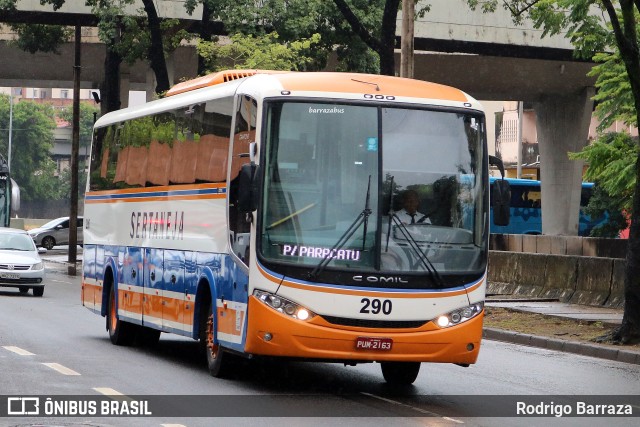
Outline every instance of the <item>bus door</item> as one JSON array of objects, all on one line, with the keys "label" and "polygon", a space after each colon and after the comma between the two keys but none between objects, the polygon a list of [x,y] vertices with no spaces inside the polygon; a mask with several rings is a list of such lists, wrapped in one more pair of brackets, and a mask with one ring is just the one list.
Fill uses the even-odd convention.
[{"label": "bus door", "polygon": [[185,252],[174,250],[164,250],[164,271],[162,285],[163,302],[162,311],[162,321],[163,329],[176,333],[183,334],[188,331],[190,335],[191,330],[187,331],[184,330],[185,314],[184,309],[185,297]]},{"label": "bus door", "polygon": [[162,328],[162,290],[162,285],[164,272],[163,253],[163,249],[157,249],[147,248],[145,251],[144,277],[143,320],[143,325],[160,329]]},{"label": "bus door", "polygon": [[132,323],[142,324],[142,296],[139,291],[143,285],[143,267],[142,252],[140,248],[134,247],[128,247],[124,250],[122,262],[122,273],[118,285],[118,313],[120,317]]}]

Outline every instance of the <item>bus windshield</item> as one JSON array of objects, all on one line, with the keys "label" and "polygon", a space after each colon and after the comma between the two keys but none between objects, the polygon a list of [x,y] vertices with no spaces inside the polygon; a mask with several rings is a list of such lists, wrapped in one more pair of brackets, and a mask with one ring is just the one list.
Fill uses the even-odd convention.
[{"label": "bus windshield", "polygon": [[482,165],[485,157],[484,121],[481,113],[420,109],[416,107],[296,102],[269,102],[266,106],[263,200],[259,224],[258,246],[261,259],[275,271],[305,279],[321,281],[323,272],[336,281],[336,274],[341,272],[351,279],[359,274],[391,274],[405,276],[396,280],[396,284],[414,284],[408,287],[437,287],[454,286],[464,276],[483,274],[486,264],[487,201]]}]

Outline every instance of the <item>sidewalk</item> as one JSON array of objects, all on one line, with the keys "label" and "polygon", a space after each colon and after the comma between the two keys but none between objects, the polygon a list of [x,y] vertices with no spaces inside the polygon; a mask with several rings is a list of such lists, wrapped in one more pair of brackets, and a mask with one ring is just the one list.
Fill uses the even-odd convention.
[{"label": "sidewalk", "polygon": [[[483,336],[487,339],[507,342],[515,344],[524,345],[588,356],[628,363],[640,364],[640,350],[616,346],[593,343],[586,343],[525,334],[507,330],[491,328],[485,328]],[[620,325],[624,310],[564,303],[557,301],[538,301],[530,299],[515,300],[511,299],[500,299],[496,296],[487,298],[486,303],[487,307],[501,307],[513,310],[588,321],[597,321],[614,326]]]}]

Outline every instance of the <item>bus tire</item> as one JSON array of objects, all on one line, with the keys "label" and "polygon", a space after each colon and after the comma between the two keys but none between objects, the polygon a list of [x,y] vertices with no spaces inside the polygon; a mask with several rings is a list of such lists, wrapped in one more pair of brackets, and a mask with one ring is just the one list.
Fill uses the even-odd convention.
[{"label": "bus tire", "polygon": [[107,319],[107,328],[111,342],[116,345],[123,346],[131,345],[135,337],[135,330],[134,325],[118,319],[117,315],[115,299],[115,286],[111,286],[109,295]]},{"label": "bus tire", "polygon": [[213,327],[214,323],[213,318],[213,303],[209,302],[205,312],[207,314],[200,329],[201,335],[200,339],[205,353],[208,370],[211,376],[219,378],[224,377],[226,373],[225,352],[219,344],[214,344],[214,332]]},{"label": "bus tire", "polygon": [[421,364],[420,362],[381,362],[381,368],[383,376],[386,382],[392,385],[411,385],[417,378]]}]

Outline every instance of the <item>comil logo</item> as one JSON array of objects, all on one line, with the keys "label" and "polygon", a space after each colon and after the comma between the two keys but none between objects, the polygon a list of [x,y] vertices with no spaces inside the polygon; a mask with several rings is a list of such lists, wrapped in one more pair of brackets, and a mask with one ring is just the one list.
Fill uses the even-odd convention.
[{"label": "comil logo", "polygon": [[7,415],[40,415],[40,401],[38,397],[7,397],[8,410]]}]

